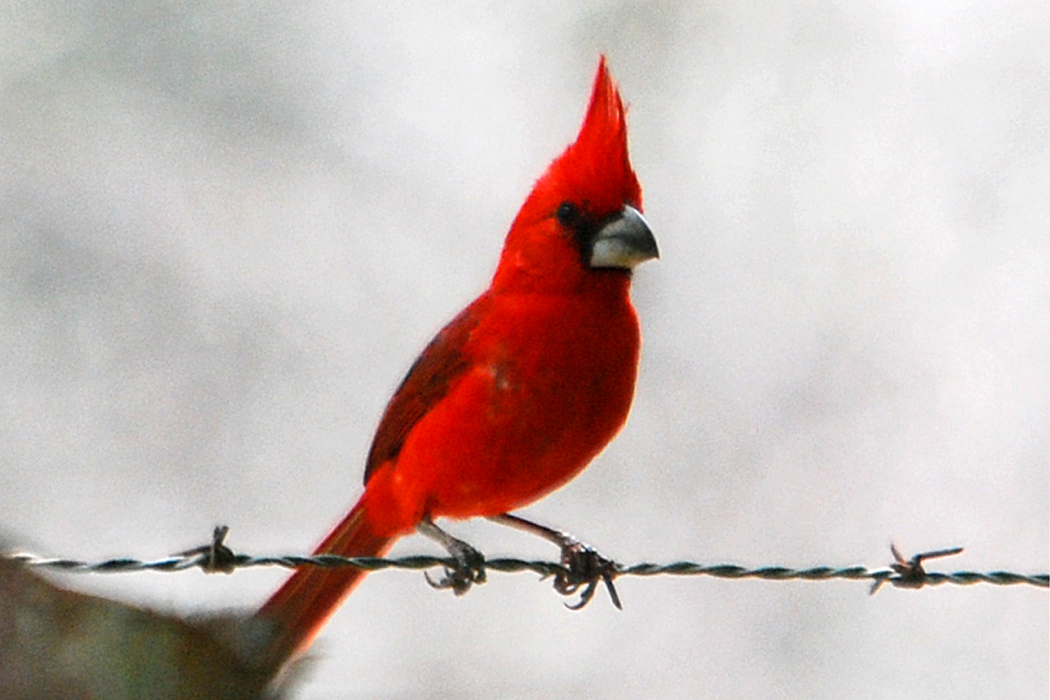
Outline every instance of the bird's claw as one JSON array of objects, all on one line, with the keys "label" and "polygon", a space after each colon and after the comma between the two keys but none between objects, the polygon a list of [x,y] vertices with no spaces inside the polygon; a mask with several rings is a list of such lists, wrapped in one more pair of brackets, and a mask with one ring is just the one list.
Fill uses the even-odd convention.
[{"label": "bird's claw", "polygon": [[619,572],[615,562],[602,556],[591,547],[572,538],[562,544],[561,561],[563,569],[554,575],[554,587],[557,592],[565,596],[573,595],[582,588],[579,601],[574,604],[565,603],[567,608],[574,610],[579,610],[588,604],[596,592],[599,583],[604,583],[616,609],[623,609],[612,580]]},{"label": "bird's claw", "polygon": [[440,590],[451,589],[455,596],[461,596],[470,590],[472,585],[484,583],[486,579],[485,564],[484,556],[473,547],[459,540],[455,540],[448,549],[455,566],[444,566],[444,577],[437,581],[432,580],[428,573],[424,572],[425,579],[430,586]]}]

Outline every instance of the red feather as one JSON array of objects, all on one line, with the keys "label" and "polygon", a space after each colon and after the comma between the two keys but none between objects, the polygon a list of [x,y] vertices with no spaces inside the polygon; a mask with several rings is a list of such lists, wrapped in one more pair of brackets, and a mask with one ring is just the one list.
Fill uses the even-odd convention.
[{"label": "red feather", "polygon": [[462,312],[433,339],[415,361],[388,404],[373,440],[367,459],[364,480],[366,485],[378,466],[397,457],[408,433],[433,405],[443,398],[469,366],[463,350],[471,331],[476,327],[478,318],[484,311],[477,308],[480,299]]},{"label": "red feather", "polygon": [[[588,252],[600,229],[628,208],[641,209],[641,190],[628,159],[625,111],[602,57],[580,135],[539,179],[514,221],[489,289],[448,324],[423,351],[388,404],[369,452],[365,473],[366,489],[355,507],[315,551],[358,556],[384,553],[395,538],[413,530],[425,518],[497,515],[530,503],[573,478],[608,442],[625,422],[633,395],[639,348],[639,326],[629,298],[630,269],[592,268]],[[276,621],[282,631],[281,654],[304,647],[363,574],[353,569],[325,570],[300,569],[259,611]],[[656,255],[654,242],[644,256]]]}]

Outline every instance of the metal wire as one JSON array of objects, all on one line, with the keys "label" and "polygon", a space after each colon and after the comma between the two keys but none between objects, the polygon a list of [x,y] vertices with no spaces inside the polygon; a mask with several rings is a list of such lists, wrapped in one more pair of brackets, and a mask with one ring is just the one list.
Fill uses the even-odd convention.
[{"label": "metal wire", "polygon": [[[956,553],[962,550],[943,550],[938,552],[917,555],[907,562],[901,557],[889,568],[870,569],[864,566],[834,567],[820,566],[800,569],[778,566],[751,568],[733,564],[705,565],[685,560],[663,564],[641,563],[629,565],[615,564],[615,576],[709,576],[726,579],[755,579],[781,581],[863,580],[872,582],[872,594],[884,583],[903,588],[916,588],[946,584],[969,585],[984,583],[1001,586],[1025,584],[1050,589],[1050,574],[1027,575],[1003,571],[982,572],[962,571],[950,573],[925,572],[921,565],[922,560],[947,553]],[[146,561],[129,558],[110,559],[94,563],[62,558],[46,558],[27,553],[8,554],[5,558],[29,567],[81,573],[123,573],[135,571],[181,571],[194,568],[228,573],[238,569],[265,566],[276,566],[292,569],[307,566],[330,568],[351,566],[370,571],[389,569],[423,570],[435,567],[456,567],[453,559],[433,556],[411,556],[398,558],[348,557],[325,554],[308,556],[294,555],[258,557],[234,553],[223,546],[220,539],[217,544],[159,560]],[[494,558],[485,560],[485,570],[512,573],[527,571],[546,577],[567,573],[566,568],[558,562],[509,558]]]}]

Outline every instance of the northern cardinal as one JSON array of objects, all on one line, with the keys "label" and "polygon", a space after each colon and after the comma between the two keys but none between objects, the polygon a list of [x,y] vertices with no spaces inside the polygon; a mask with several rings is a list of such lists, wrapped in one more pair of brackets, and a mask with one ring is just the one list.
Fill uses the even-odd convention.
[{"label": "northern cardinal", "polygon": [[[364,495],[314,552],[354,556],[380,556],[397,538],[417,530],[436,538],[470,566],[472,549],[434,526],[433,518],[484,516],[543,534],[565,546],[570,538],[507,513],[536,500],[575,477],[624,425],[633,396],[640,343],[638,322],[628,294],[634,266],[658,256],[656,241],[642,216],[641,189],[628,158],[625,108],[601,57],[580,135],[539,178],[512,224],[490,287],[439,332],[417,359],[388,404],[373,441],[366,464]],[[323,569],[301,568],[263,605],[258,614],[275,622],[280,653],[290,655],[305,647],[365,572],[353,568]],[[449,583],[461,591],[465,581],[454,577]]]}]

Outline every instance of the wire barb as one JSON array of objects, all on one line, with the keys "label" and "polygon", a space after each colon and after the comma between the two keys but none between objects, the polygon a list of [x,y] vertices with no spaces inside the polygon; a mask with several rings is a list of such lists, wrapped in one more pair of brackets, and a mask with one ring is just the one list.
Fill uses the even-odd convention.
[{"label": "wire barb", "polygon": [[211,544],[180,552],[175,556],[190,557],[195,557],[199,559],[198,566],[207,573],[214,573],[218,572],[230,574],[237,568],[237,557],[231,549],[224,545],[224,540],[229,531],[229,527],[224,525],[215,527]]},{"label": "wire barb", "polygon": [[[888,568],[872,569],[862,566],[836,567],[821,566],[801,569],[778,566],[749,568],[733,564],[706,565],[687,561],[666,563],[613,564],[608,574],[608,583],[621,576],[708,576],[727,579],[751,578],[764,580],[787,581],[867,580],[872,582],[871,595],[886,583],[905,590],[945,584],[968,585],[983,583],[1001,586],[1022,585],[1050,588],[1050,574],[1027,575],[1003,571],[938,573],[925,571],[921,563],[926,560],[961,553],[962,547],[925,552],[906,560],[894,544],[890,546],[895,562]],[[165,559],[146,561],[129,558],[111,559],[92,563],[70,559],[41,557],[28,553],[11,553],[2,557],[28,567],[78,573],[123,573],[148,570],[168,572],[199,568],[208,573],[216,572],[231,573],[238,569],[266,566],[276,566],[292,569],[308,566],[331,568],[351,566],[370,571],[387,569],[424,570],[435,567],[455,567],[456,562],[449,557],[411,556],[398,558],[346,557],[331,554],[268,556],[257,557],[235,553],[223,543],[228,531],[227,527],[216,527],[210,545],[191,549]],[[485,570],[509,573],[527,571],[539,574],[542,578],[571,575],[566,566],[559,562],[497,558],[485,560]]]},{"label": "wire barb", "polygon": [[[906,560],[895,545],[891,543],[890,548],[896,563],[889,565],[900,577],[894,583],[897,587],[918,589],[930,582],[930,578],[922,566],[922,562],[927,559],[937,558],[956,555],[963,551],[963,547],[957,547],[932,551],[914,555],[910,560]],[[870,595],[874,595],[886,580],[876,580],[871,587]]]}]

